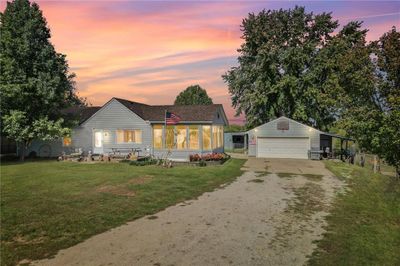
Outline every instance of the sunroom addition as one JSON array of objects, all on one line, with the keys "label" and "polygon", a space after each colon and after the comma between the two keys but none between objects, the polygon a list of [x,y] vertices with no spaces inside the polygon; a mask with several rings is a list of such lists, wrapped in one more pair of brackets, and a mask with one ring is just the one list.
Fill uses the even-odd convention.
[{"label": "sunroom addition", "polygon": [[184,125],[180,124],[176,125],[167,125],[155,124],[153,127],[153,147],[155,150],[159,149],[182,150],[196,150],[209,151],[223,147],[223,125]]}]

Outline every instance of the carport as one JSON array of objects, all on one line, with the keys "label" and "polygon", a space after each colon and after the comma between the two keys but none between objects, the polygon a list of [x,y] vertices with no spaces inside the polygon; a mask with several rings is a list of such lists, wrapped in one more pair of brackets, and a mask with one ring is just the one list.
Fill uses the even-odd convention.
[{"label": "carport", "polygon": [[[322,154],[323,158],[335,158],[340,157],[341,160],[343,160],[343,156],[346,157],[352,155],[352,151],[350,149],[349,142],[354,142],[354,139],[353,139],[335,134],[324,132],[320,134],[320,147]],[[336,140],[340,141],[340,145],[339,149],[335,149],[333,146],[333,140]]]}]

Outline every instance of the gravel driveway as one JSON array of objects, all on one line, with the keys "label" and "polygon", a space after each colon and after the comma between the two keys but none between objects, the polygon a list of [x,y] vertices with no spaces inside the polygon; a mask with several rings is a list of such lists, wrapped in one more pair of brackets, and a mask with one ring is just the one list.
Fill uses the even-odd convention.
[{"label": "gravel driveway", "polygon": [[315,247],[312,241],[321,237],[324,216],[329,212],[329,204],[338,189],[342,188],[342,183],[324,168],[323,164],[317,161],[282,159],[264,159],[250,158],[244,166],[245,173],[231,184],[209,193],[205,193],[197,199],[173,206],[150,217],[145,217],[93,237],[75,246],[61,251],[53,259],[34,262],[38,265],[302,265]]}]

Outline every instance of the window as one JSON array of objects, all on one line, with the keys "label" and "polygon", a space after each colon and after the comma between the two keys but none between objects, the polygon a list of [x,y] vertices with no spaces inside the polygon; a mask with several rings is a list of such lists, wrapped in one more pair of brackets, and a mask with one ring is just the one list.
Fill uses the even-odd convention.
[{"label": "window", "polygon": [[199,149],[199,127],[196,125],[190,125],[189,128],[189,149],[191,149],[195,150]]},{"label": "window", "polygon": [[176,126],[176,137],[177,149],[186,149],[187,147],[187,127],[182,125],[178,125],[180,126]]},{"label": "window", "polygon": [[223,147],[224,145],[224,130],[223,126],[219,126],[219,132],[218,137],[219,135],[219,142],[218,140],[219,146],[219,147]]},{"label": "window", "polygon": [[212,143],[213,149],[214,149],[218,148],[218,126],[213,126],[212,128],[212,132],[213,138]]},{"label": "window", "polygon": [[174,126],[167,126],[166,131],[166,148],[169,149],[174,149],[176,147],[175,142],[174,136],[175,138]]},{"label": "window", "polygon": [[142,143],[142,131],[140,130],[117,130],[117,143]]},{"label": "window", "polygon": [[202,136],[203,142],[203,149],[206,150],[210,150],[211,148],[211,126],[209,126],[203,125],[202,128],[203,138]]},{"label": "window", "polygon": [[71,146],[72,142],[72,141],[71,137],[64,137],[63,140],[63,146],[66,147]]},{"label": "window", "polygon": [[163,130],[162,125],[154,125],[153,128],[153,142],[154,148],[158,149],[162,149],[163,145],[163,139],[162,134],[163,136]]},{"label": "window", "polygon": [[214,149],[218,148],[223,147],[223,127],[221,126],[214,126],[212,127],[213,131],[213,149]]}]

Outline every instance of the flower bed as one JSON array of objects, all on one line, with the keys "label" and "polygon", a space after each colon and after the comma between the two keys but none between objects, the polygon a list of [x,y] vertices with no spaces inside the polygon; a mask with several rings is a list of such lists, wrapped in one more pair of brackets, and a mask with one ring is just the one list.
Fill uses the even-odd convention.
[{"label": "flower bed", "polygon": [[221,164],[223,163],[230,158],[230,156],[224,153],[211,153],[202,155],[196,154],[194,154],[189,156],[190,162],[220,162]]}]

